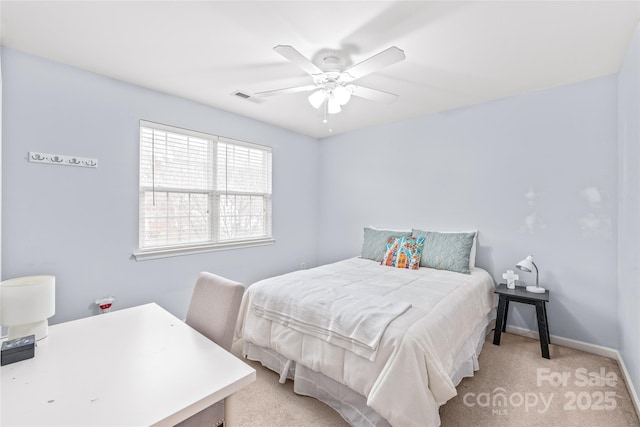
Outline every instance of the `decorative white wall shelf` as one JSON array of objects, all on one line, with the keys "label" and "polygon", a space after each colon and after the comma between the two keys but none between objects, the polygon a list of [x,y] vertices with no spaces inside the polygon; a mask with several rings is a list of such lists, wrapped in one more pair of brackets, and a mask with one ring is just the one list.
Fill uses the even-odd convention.
[{"label": "decorative white wall shelf", "polygon": [[28,152],[28,161],[30,162],[51,164],[83,167],[92,168],[96,168],[98,164],[97,159],[91,158],[85,158],[73,156],[52,154],[37,152]]}]

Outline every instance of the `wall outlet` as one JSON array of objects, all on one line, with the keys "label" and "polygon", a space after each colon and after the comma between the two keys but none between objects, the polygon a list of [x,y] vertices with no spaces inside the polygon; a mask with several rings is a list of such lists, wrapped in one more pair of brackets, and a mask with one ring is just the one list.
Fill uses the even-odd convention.
[{"label": "wall outlet", "polygon": [[99,310],[99,312],[103,314],[111,311],[112,306],[115,299],[113,296],[107,296],[109,297],[97,298],[94,303],[98,306]]}]

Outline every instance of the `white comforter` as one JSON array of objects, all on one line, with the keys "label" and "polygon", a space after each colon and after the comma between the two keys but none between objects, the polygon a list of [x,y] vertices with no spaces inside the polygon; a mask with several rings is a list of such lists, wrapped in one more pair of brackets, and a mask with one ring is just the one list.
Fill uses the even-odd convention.
[{"label": "white comforter", "polygon": [[[349,286],[329,281],[322,275],[304,281],[295,275],[284,275],[272,281],[267,292],[254,292],[250,309],[254,315],[268,319],[292,328],[306,335],[310,335],[341,347],[370,360],[374,360],[380,340],[389,323],[411,307],[410,303],[386,295],[382,296],[372,295],[365,288]],[[272,286],[276,281],[279,286]]]},{"label": "white comforter", "polygon": [[[258,282],[249,287],[244,297],[240,312],[237,333],[249,343],[273,349],[285,357],[321,373],[349,387],[367,398],[367,404],[394,426],[436,426],[440,424],[438,407],[457,394],[450,376],[456,370],[454,359],[478,324],[486,320],[487,314],[495,307],[494,282],[486,271],[476,268],[468,275],[426,268],[415,270],[398,269],[380,265],[373,261],[357,258],[353,258],[313,269],[298,271]],[[335,345],[313,334],[308,334],[292,328],[277,319],[268,319],[254,305],[254,301],[265,301],[261,294],[282,287],[288,287],[296,283],[313,283],[322,288],[344,287],[354,294],[364,292],[377,297],[387,297],[391,301],[404,301],[411,304],[410,308],[390,323],[382,336],[374,359],[370,360],[348,349]]]}]

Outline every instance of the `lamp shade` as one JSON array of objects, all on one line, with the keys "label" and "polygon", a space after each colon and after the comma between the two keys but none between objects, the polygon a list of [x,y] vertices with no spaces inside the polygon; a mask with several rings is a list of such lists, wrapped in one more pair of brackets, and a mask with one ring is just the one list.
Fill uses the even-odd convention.
[{"label": "lamp shade", "polygon": [[0,325],[8,327],[9,339],[35,334],[37,341],[47,336],[48,331],[48,318],[55,314],[55,276],[46,275],[23,277],[7,280],[0,283]]},{"label": "lamp shade", "polygon": [[341,111],[341,107],[339,102],[334,98],[336,97],[330,96],[328,100],[328,105],[327,112],[330,114],[336,114],[340,112]]},{"label": "lamp shade", "polygon": [[309,101],[312,106],[317,109],[322,105],[325,100],[326,96],[325,90],[321,89],[312,93],[308,98]]},{"label": "lamp shade", "polygon": [[533,262],[533,256],[529,255],[523,260],[516,264],[516,267],[526,272],[530,272],[534,271],[535,268]]},{"label": "lamp shade", "polygon": [[333,95],[334,95],[336,100],[340,105],[344,105],[348,103],[351,97],[351,93],[348,89],[341,85],[337,85],[333,91]]}]

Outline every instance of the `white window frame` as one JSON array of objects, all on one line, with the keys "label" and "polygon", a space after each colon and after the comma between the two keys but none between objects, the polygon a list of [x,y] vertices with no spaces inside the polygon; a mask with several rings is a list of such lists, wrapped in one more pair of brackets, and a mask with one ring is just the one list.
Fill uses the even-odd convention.
[{"label": "white window frame", "polygon": [[[139,204],[138,249],[132,253],[136,260],[143,260],[255,246],[269,245],[275,242],[272,233],[272,193],[271,186],[272,174],[271,163],[272,151],[270,147],[176,127],[147,121],[140,119],[140,149]],[[193,137],[207,140],[209,153],[212,157],[210,167],[211,176],[210,189],[159,187],[154,180],[152,185],[143,185],[142,178],[143,157],[142,152],[142,132],[143,128],[178,134],[182,136]],[[145,241],[146,229],[145,195],[149,192],[154,192],[154,196],[163,193],[175,193],[206,194],[208,199],[208,206],[209,236],[206,242],[170,244],[150,245]],[[261,151],[265,154],[262,167],[266,170],[268,175],[267,179],[268,183],[266,192],[240,191],[233,191],[217,188],[217,178],[218,148],[221,144],[247,148]],[[220,199],[225,196],[260,197],[264,205],[262,230],[265,232],[260,236],[221,239],[219,226],[220,210]]]}]

